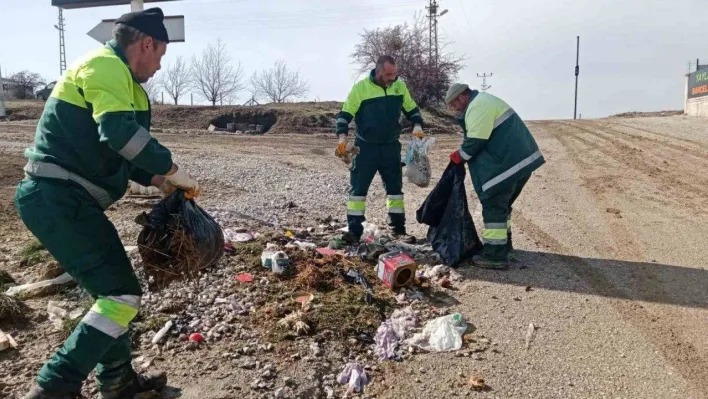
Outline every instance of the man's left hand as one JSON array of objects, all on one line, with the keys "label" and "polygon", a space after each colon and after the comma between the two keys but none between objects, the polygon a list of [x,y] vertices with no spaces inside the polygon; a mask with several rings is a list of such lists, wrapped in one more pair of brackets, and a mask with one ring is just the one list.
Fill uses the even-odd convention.
[{"label": "man's left hand", "polygon": [[416,124],[413,128],[412,132],[412,136],[418,138],[423,139],[425,136],[421,126]]}]

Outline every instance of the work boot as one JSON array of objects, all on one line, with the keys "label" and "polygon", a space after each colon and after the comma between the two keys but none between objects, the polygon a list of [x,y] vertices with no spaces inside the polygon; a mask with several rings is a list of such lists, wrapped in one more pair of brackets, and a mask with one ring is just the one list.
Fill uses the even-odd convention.
[{"label": "work boot", "polygon": [[474,255],[472,258],[473,265],[480,268],[499,270],[505,270],[509,269],[508,261],[504,260],[492,260],[487,258],[482,255]]},{"label": "work boot", "polygon": [[342,234],[341,239],[348,245],[358,244],[360,241],[360,236],[357,236],[352,233],[347,231]]},{"label": "work boot", "polygon": [[109,391],[100,391],[100,399],[133,399],[135,395],[146,392],[153,391],[158,392],[164,389],[167,384],[167,378],[165,372],[152,372],[145,374],[134,374],[133,379],[128,382],[127,385],[113,389]]},{"label": "work boot", "polygon": [[73,399],[82,398],[81,394],[77,392],[75,393],[63,393],[46,391],[37,385],[34,385],[30,391],[22,399]]},{"label": "work boot", "polygon": [[405,233],[398,233],[394,232],[393,235],[393,239],[407,244],[416,244],[417,240],[414,236],[409,235],[404,232]]}]

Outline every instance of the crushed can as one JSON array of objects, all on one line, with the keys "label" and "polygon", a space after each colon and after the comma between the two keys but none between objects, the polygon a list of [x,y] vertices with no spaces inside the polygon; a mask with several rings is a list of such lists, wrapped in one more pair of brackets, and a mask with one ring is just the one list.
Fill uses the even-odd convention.
[{"label": "crushed can", "polygon": [[404,253],[396,251],[384,254],[379,257],[379,261],[376,267],[377,276],[384,284],[391,289],[395,289],[407,286],[412,284],[414,280],[417,266],[414,260]]},{"label": "crushed can", "polygon": [[267,251],[263,251],[261,257],[261,262],[263,267],[265,268],[272,269],[272,262],[273,252]]},{"label": "crushed can", "polygon": [[290,271],[290,261],[288,255],[284,252],[280,251],[273,254],[271,258],[271,268],[274,273],[279,274],[288,274]]}]

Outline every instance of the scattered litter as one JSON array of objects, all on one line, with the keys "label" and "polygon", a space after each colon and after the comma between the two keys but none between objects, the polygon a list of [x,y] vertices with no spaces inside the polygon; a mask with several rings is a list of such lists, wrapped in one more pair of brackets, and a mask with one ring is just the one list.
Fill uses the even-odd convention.
[{"label": "scattered litter", "polygon": [[407,341],[412,345],[418,347],[424,350],[437,352],[444,351],[452,351],[459,350],[462,346],[462,337],[467,329],[467,324],[461,314],[456,313],[434,319],[427,322],[422,332],[416,334]]},{"label": "scattered litter", "polygon": [[271,268],[274,273],[279,274],[289,274],[292,270],[290,267],[290,260],[288,256],[285,252],[280,251],[273,254],[271,258]]},{"label": "scattered litter", "polygon": [[307,322],[306,317],[303,312],[297,311],[290,314],[282,319],[278,321],[278,325],[282,328],[289,329],[295,331],[299,335],[304,335],[310,333],[310,327]]},{"label": "scattered litter", "polygon": [[9,348],[17,348],[17,344],[15,340],[10,335],[5,333],[1,330],[0,331],[0,351],[3,351]]},{"label": "scattered litter", "polygon": [[53,323],[54,327],[59,330],[62,329],[63,324],[65,320],[75,320],[79,318],[83,315],[84,311],[83,309],[79,307],[69,311],[65,310],[66,305],[64,303],[50,300],[47,305],[47,311],[49,320]]},{"label": "scattered litter", "polygon": [[346,246],[346,242],[340,237],[333,237],[330,241],[328,247],[331,249],[335,250],[344,249]]},{"label": "scattered litter", "polygon": [[317,245],[313,243],[308,242],[298,241],[297,240],[292,243],[301,249],[303,250],[310,249],[316,249],[317,247]]},{"label": "scattered litter", "polygon": [[284,235],[289,238],[293,238],[295,236],[293,232],[289,230],[284,234]]},{"label": "scattered litter", "polygon": [[468,383],[473,390],[481,391],[484,390],[488,390],[491,388],[485,383],[484,379],[478,377],[472,376],[470,376],[468,382]]},{"label": "scattered litter", "polygon": [[380,238],[381,234],[376,224],[365,222],[361,224],[364,228],[362,236],[364,243],[370,243]]},{"label": "scattered litter", "polygon": [[347,272],[343,274],[344,280],[352,284],[360,284],[364,288],[365,294],[364,300],[368,304],[373,303],[373,288],[366,279],[360,272],[353,268],[349,268]]},{"label": "scattered litter", "polygon": [[416,265],[415,261],[405,254],[398,252],[392,252],[380,256],[376,269],[377,274],[380,280],[389,288],[394,289],[412,284],[416,273]]},{"label": "scattered litter", "polygon": [[256,238],[254,234],[249,232],[242,232],[231,229],[223,229],[224,240],[228,242],[248,242],[252,241]]},{"label": "scattered litter", "polygon": [[27,296],[31,296],[39,293],[45,291],[41,289],[53,286],[58,286],[66,284],[74,280],[68,273],[65,273],[60,276],[53,279],[47,280],[42,281],[34,283],[26,284],[9,288],[5,293],[9,296],[14,296],[19,294],[23,294]]},{"label": "scattered litter", "polygon": [[530,323],[527,330],[525,342],[525,347],[528,351],[534,338],[536,328],[534,324]]},{"label": "scattered litter", "polygon": [[406,334],[409,329],[414,328],[417,324],[417,318],[412,309],[409,307],[404,309],[397,309],[392,315],[390,319],[382,323],[377,330],[374,340],[376,345],[376,350],[381,360],[387,359],[392,360],[398,360],[399,356],[395,353],[400,342],[405,339]]},{"label": "scattered litter", "polygon": [[409,290],[405,288],[401,288],[398,295],[396,295],[396,299],[397,303],[402,304],[406,304],[410,302],[419,301],[425,298],[423,293],[419,291]]},{"label": "scattered litter", "polygon": [[242,283],[249,283],[253,281],[253,275],[249,273],[241,273],[236,276],[236,280],[237,280]]},{"label": "scattered litter", "polygon": [[314,299],[314,295],[311,293],[304,291],[299,291],[292,294],[292,298],[297,302],[300,303],[304,310],[305,307],[306,308],[309,303]]},{"label": "scattered litter", "polygon": [[165,324],[155,335],[152,340],[152,344],[156,344],[160,342],[167,333],[172,327],[173,326],[173,322],[174,321],[170,320],[165,323]]},{"label": "scattered litter", "polygon": [[148,275],[155,278],[157,284],[181,277],[196,278],[200,270],[216,263],[223,256],[225,243],[222,229],[212,217],[196,204],[191,195],[181,190],[177,191],[155,204],[149,214],[143,213],[136,218],[136,222],[144,227],[138,237],[138,245],[143,264]]},{"label": "scattered litter", "polygon": [[357,363],[348,363],[339,375],[337,379],[340,384],[348,384],[348,388],[345,394],[345,398],[354,393],[363,392],[364,386],[369,383],[369,379],[364,367]]},{"label": "scattered litter", "polygon": [[316,251],[322,255],[325,256],[341,255],[345,254],[341,251],[338,251],[327,247],[323,247],[321,248],[317,248]]},{"label": "scattered litter", "polygon": [[427,187],[430,183],[432,171],[429,156],[432,146],[435,142],[434,138],[427,137],[422,139],[414,137],[409,140],[407,146],[404,161],[406,165],[406,176],[408,181],[420,187]]},{"label": "scattered litter", "polygon": [[138,249],[138,246],[124,246],[124,249],[127,254],[131,254],[134,251]]},{"label": "scattered litter", "polygon": [[189,337],[189,341],[198,343],[203,341],[204,339],[203,335],[199,333],[191,333]]}]

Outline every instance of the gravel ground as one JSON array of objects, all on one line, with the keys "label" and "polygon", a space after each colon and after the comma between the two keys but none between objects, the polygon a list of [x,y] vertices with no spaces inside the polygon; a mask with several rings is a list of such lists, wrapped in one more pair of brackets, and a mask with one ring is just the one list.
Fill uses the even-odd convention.
[{"label": "gravel ground", "polygon": [[[515,245],[519,250],[519,262],[508,272],[461,268],[465,280],[455,284],[455,290],[439,290],[417,310],[426,313],[433,305],[444,313],[461,312],[471,323],[479,346],[455,353],[416,354],[399,363],[377,363],[361,342],[345,345],[324,343],[321,355],[315,355],[307,338],[286,349],[266,350],[256,320],[235,318],[222,338],[193,352],[175,337],[166,349],[141,342],[136,367],[148,362],[171,373],[171,385],[182,388],[182,398],[273,397],[278,387],[304,398],[325,395],[330,386],[339,398],[344,390],[332,381],[348,356],[359,356],[374,377],[366,396],[385,398],[497,397],[502,398],[708,398],[708,340],[704,337],[708,310],[708,275],[705,259],[708,254],[708,129],[704,119],[675,117],[529,122],[548,162],[530,181],[514,210]],[[322,136],[284,136],[244,137],[160,134],[158,139],[174,150],[176,161],[198,177],[205,187],[200,203],[226,227],[246,225],[264,231],[280,226],[296,228],[317,227],[319,218],[343,218],[348,181],[347,169],[331,155],[336,140]],[[12,187],[21,176],[21,150],[32,140],[32,124],[0,124],[0,184],[6,188],[0,195],[0,267],[23,282],[36,280],[37,269],[19,266],[17,252],[30,238],[11,206]],[[14,327],[21,350],[0,354],[0,380],[0,391],[15,395],[27,388],[32,375],[60,341],[43,316],[47,298],[27,301],[36,311],[30,327]],[[132,220],[136,213],[149,208],[149,203],[126,199],[108,212],[127,244],[133,243],[139,230]],[[405,184],[409,232],[424,238],[426,228],[415,223],[415,211],[430,190]],[[385,225],[385,194],[378,178],[370,191],[367,216],[374,224]],[[447,154],[459,143],[459,136],[440,137],[431,160],[437,177],[443,171]],[[208,273],[209,285],[232,277],[244,266],[235,261]],[[482,377],[491,389],[483,392],[471,391],[466,382],[470,376]],[[202,311],[223,312],[206,297],[198,299]],[[478,202],[470,192],[470,204],[477,223],[481,223]],[[537,327],[527,349],[526,338],[530,323]],[[76,302],[78,289],[63,295]],[[258,378],[268,385],[264,390],[257,387]]]}]

